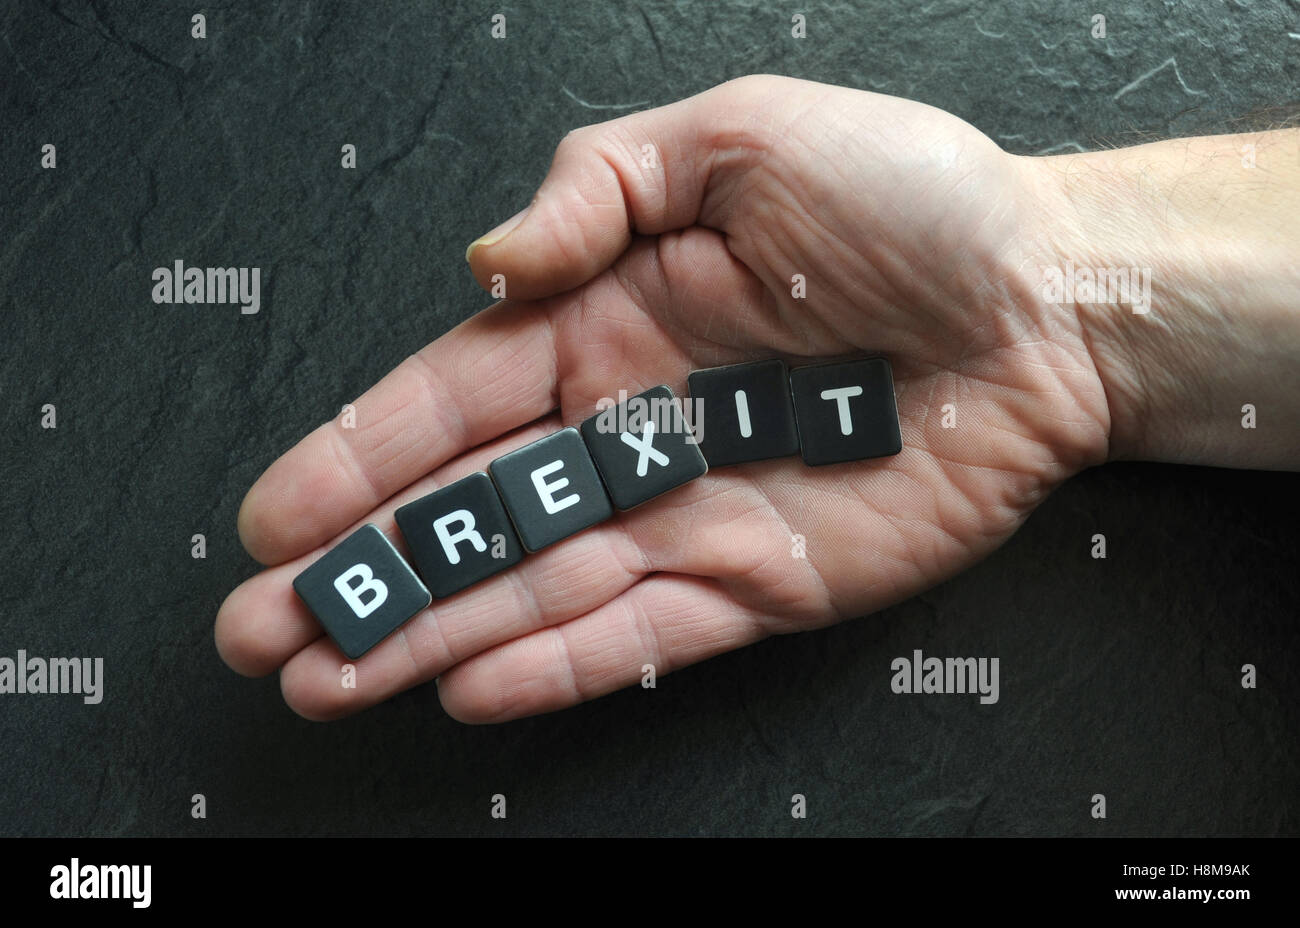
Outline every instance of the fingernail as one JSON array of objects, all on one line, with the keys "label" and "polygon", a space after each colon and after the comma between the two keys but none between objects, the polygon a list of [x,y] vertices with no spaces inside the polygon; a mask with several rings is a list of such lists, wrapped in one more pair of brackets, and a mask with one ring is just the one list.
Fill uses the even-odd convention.
[{"label": "fingernail", "polygon": [[531,205],[523,209],[484,235],[474,241],[467,247],[465,255],[467,261],[473,250],[478,247],[493,245],[502,240],[521,223],[531,207]]}]

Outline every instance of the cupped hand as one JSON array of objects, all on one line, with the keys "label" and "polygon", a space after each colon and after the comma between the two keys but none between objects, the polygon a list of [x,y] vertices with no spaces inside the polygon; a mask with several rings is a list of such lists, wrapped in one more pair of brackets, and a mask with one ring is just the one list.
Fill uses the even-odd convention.
[{"label": "cupped hand", "polygon": [[[1004,541],[1060,480],[1106,458],[1109,417],[1105,395],[1074,311],[1044,304],[1037,296],[1038,265],[1048,260],[1032,161],[1007,155],[973,127],[940,110],[906,100],[790,79],[755,75],[675,104],[573,131],[559,145],[550,172],[527,211],[472,245],[467,258],[480,284],[504,281],[508,296],[415,353],[355,402],[356,428],[328,421],[275,462],[250,490],[238,517],[244,546],[268,568],[233,591],[216,618],[217,647],[233,669],[253,676],[280,670],[286,702],[308,719],[338,718],[436,678],[445,711],[466,722],[495,722],[565,707],[638,682],[647,663],[661,674],[774,634],[805,630],[880,610],[969,566]],[[486,465],[496,456],[592,415],[599,399],[666,383],[682,394],[689,370],[777,356],[792,362],[883,353],[893,365],[904,447],[896,457],[814,468],[795,458],[720,468],[671,493],[524,559],[520,565],[429,607],[356,662],[356,687],[340,685],[344,657],[293,592],[291,579],[355,527],[373,521],[400,545],[394,509]]]}]

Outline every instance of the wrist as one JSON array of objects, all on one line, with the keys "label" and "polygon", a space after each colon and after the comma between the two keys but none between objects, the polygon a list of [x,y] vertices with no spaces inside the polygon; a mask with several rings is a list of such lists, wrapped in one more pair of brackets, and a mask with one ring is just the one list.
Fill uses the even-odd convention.
[{"label": "wrist", "polygon": [[[1042,261],[1038,298],[1074,316],[1106,395],[1110,418],[1109,457],[1246,467],[1287,467],[1300,460],[1300,431],[1294,428],[1300,405],[1292,385],[1300,381],[1300,276],[1295,258],[1300,250],[1300,132],[1277,132],[1178,140],[1114,151],[1021,160],[1037,212],[1034,228]],[[1268,417],[1270,433],[1243,428],[1250,412]]]}]

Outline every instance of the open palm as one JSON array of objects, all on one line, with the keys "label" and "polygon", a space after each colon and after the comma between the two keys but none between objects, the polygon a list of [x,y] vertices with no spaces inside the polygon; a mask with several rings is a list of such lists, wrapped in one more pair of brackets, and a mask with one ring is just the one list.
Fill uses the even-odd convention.
[{"label": "open palm", "polygon": [[[250,492],[239,517],[248,551],[270,567],[232,592],[217,618],[217,642],[225,661],[244,674],[281,672],[285,699],[310,719],[340,717],[436,677],[445,710],[462,721],[499,721],[571,705],[641,680],[646,663],[660,674],[775,633],[805,630],[877,610],[957,573],[1004,541],[1055,484],[1107,455],[1106,399],[1072,310],[1046,305],[1036,298],[1037,267],[1048,259],[1034,208],[1034,171],[956,117],[909,101],[782,78],[751,76],[677,104],[570,133],[527,214],[472,248],[471,267],[482,284],[501,274],[510,295],[412,356],[356,402],[356,429],[327,422],[271,466]],[[374,522],[401,547],[393,510],[515,448],[592,415],[599,399],[666,383],[681,393],[690,369],[780,356],[789,362],[879,353],[893,364],[904,447],[896,457],[812,469],[796,458],[721,468],[655,501],[526,558],[520,565],[427,608],[356,663],[356,688],[339,685],[344,658],[292,591],[291,579],[359,523]]]}]

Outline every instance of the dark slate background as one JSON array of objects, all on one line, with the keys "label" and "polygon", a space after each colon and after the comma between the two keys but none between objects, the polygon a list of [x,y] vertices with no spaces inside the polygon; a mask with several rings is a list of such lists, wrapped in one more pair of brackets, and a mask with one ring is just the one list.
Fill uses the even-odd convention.
[{"label": "dark slate background", "polygon": [[[527,203],[566,130],[635,109],[667,103],[747,72],[768,71],[910,96],[956,112],[1016,152],[1060,151],[1219,130],[1300,95],[1300,3],[1285,2],[1110,5],[1106,41],[1089,37],[1089,11],[1062,3],[805,4],[809,38],[790,38],[790,11],[761,4],[227,3],[5,3],[0,14],[2,225],[0,244],[3,572],[0,653],[105,657],[106,700],[94,708],[71,696],[0,696],[0,833],[31,835],[292,834],[1295,834],[1300,786],[1294,477],[1134,464],[1083,474],[1053,496],[1001,552],[965,575],[888,612],[826,631],[770,641],[573,710],[498,727],[466,728],[443,715],[431,685],[339,724],[308,724],[283,706],[275,677],[248,682],[220,664],[211,623],[224,594],[256,570],[233,532],[241,494],[275,457],[415,349],[488,303],[463,263],[465,243]],[[891,695],[889,661],[912,651],[1001,658],[1001,702]],[[194,265],[263,267],[263,310],[243,317],[234,306],[154,306],[150,271],[179,257]],[[509,796],[509,820],[489,819],[490,794]],[[1110,559],[1091,560],[1089,538],[1106,532]],[[358,145],[358,170],[339,169],[342,143]],[[191,12],[207,14],[208,39],[189,38]],[[1258,690],[1238,685],[1243,662],[1259,665]],[[58,430],[39,428],[41,404],[57,404]],[[507,13],[508,39],[489,38],[489,17]],[[191,794],[207,795],[208,820],[190,819]],[[38,168],[43,143],[57,144],[57,170]],[[808,796],[809,819],[790,818],[792,793]],[[190,558],[193,533],[209,536],[208,559]],[[1090,818],[1089,798],[1107,795],[1109,819]]]}]

